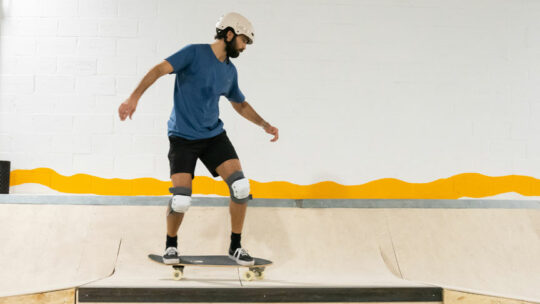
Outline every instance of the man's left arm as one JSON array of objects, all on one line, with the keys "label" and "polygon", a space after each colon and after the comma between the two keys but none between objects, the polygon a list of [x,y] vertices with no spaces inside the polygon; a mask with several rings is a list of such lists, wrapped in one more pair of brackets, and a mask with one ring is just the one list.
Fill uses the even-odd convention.
[{"label": "man's left arm", "polygon": [[271,142],[277,141],[279,137],[279,130],[266,121],[256,113],[256,112],[247,101],[241,102],[243,103],[231,102],[234,109],[242,116],[257,125],[262,127],[268,134],[275,135]]}]

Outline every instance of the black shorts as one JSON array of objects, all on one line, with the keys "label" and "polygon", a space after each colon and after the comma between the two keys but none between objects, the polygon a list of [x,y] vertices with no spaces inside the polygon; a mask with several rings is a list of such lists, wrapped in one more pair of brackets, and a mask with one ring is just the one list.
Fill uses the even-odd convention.
[{"label": "black shorts", "polygon": [[190,140],[174,136],[169,136],[170,148],[168,155],[170,166],[170,172],[171,176],[177,173],[190,173],[194,176],[197,159],[200,159],[214,177],[219,176],[215,169],[224,162],[231,159],[238,159],[237,154],[225,131],[220,134],[212,138],[196,140]]}]

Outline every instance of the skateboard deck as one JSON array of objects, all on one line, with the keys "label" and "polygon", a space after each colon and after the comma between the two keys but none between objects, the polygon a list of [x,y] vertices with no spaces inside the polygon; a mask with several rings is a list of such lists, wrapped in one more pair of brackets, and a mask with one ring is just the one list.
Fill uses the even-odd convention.
[{"label": "skateboard deck", "polygon": [[174,270],[173,277],[176,280],[181,280],[183,276],[183,271],[185,266],[215,267],[249,268],[249,270],[243,274],[243,278],[248,281],[255,279],[264,279],[264,271],[266,267],[272,265],[272,261],[254,257],[255,263],[254,265],[246,266],[238,264],[227,256],[223,255],[180,256],[180,263],[174,264],[165,264],[161,255],[149,254],[148,257],[153,261],[166,266],[172,266]]}]

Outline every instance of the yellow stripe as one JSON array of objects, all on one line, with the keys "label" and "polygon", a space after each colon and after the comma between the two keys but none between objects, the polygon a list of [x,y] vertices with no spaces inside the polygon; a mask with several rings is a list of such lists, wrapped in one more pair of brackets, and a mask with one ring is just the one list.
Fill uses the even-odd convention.
[{"label": "yellow stripe", "polygon": [[[251,180],[251,192],[255,198],[290,199],[360,199],[364,198],[379,199],[456,199],[464,197],[481,198],[511,192],[515,192],[525,196],[540,196],[540,180],[526,176],[513,175],[493,177],[475,173],[466,173],[426,183],[410,183],[390,178],[377,180],[360,185],[347,186],[331,182],[323,182],[310,185],[299,185],[287,182],[271,182],[263,183]],[[30,183],[40,184],[57,191],[65,193],[132,196],[139,195],[169,195],[168,188],[172,186],[171,181],[162,181],[151,178],[123,179],[107,179],[84,174],[78,174],[71,176],[63,176],[51,169],[45,168],[38,168],[31,170],[15,170],[11,172],[10,185],[15,186]],[[194,179],[193,188],[193,194],[211,194],[223,196],[229,196],[229,191],[225,182],[199,176]]]}]

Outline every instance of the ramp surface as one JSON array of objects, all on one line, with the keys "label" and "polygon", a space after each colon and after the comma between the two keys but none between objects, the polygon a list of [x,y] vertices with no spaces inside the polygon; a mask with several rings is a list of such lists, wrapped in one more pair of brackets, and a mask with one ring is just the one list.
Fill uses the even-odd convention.
[{"label": "ramp surface", "polygon": [[102,213],[106,210],[89,206],[65,206],[31,205],[0,205],[0,297],[41,292],[75,287],[112,275],[118,252],[121,232],[112,230],[109,222],[103,220]]},{"label": "ramp surface", "polygon": [[536,210],[511,210],[493,209],[451,210],[438,209],[434,210],[396,210],[388,213],[388,221],[391,234],[392,247],[385,247],[385,257],[394,256],[399,266],[400,277],[408,280],[438,285],[445,288],[536,302],[540,302],[540,239],[537,227],[540,222],[540,212]]},{"label": "ramp surface", "polygon": [[[147,255],[152,252],[163,251],[165,243],[165,209],[161,207],[145,207],[144,210],[134,208],[123,215],[123,241],[115,274],[109,278],[90,284],[85,287],[197,287],[210,286],[233,287],[248,286],[252,287],[317,286],[356,286],[417,287],[426,285],[408,282],[395,277],[387,270],[379,254],[379,240],[388,238],[384,210],[271,208],[252,208],[248,210],[242,242],[252,255],[272,260],[274,264],[265,271],[265,280],[246,282],[240,280],[239,270],[223,268],[202,269],[195,267],[186,267],[184,273],[185,280],[177,282],[172,279],[172,270],[170,266],[157,265],[148,260]],[[216,207],[191,208],[185,218],[179,233],[179,250],[182,255],[218,255],[227,253],[230,236],[230,228],[228,208]]]},{"label": "ramp surface", "polygon": [[[417,300],[437,300],[437,292],[441,287],[470,292],[536,302],[540,301],[539,287],[540,277],[540,211],[535,209],[443,209],[291,208],[253,207],[248,209],[242,242],[252,255],[271,260],[275,263],[266,269],[264,280],[247,282],[240,280],[242,269],[186,267],[183,281],[173,281],[172,267],[155,264],[147,258],[147,254],[163,252],[166,229],[166,207],[159,206],[0,205],[0,241],[5,245],[1,249],[0,296],[33,293],[80,286],[80,294],[100,297],[99,293],[112,295],[147,294],[168,292],[174,294],[195,291],[194,296],[206,290],[207,294],[248,288],[254,292],[279,297],[282,289],[299,294],[303,291],[320,292],[330,297],[345,291],[359,295],[375,291],[388,294],[395,292],[393,300],[400,301],[399,297],[426,295]],[[193,207],[186,216],[179,232],[179,247],[181,255],[222,255],[227,253],[230,236],[229,210],[225,207]]]}]

